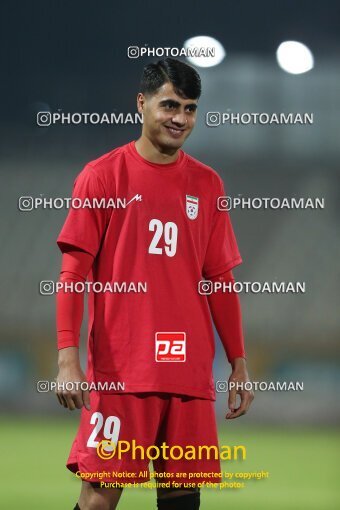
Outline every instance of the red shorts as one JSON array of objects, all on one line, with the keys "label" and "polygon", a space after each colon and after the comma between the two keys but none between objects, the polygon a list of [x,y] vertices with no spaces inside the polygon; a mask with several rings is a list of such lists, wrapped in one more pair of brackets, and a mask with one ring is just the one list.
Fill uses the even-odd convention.
[{"label": "red shorts", "polygon": [[[67,462],[67,467],[81,479],[91,482],[122,483],[142,483],[150,480],[149,464],[152,459],[154,471],[151,475],[152,479],[157,472],[158,483],[170,483],[170,487],[176,487],[180,484],[201,484],[205,482],[219,483],[221,478],[216,421],[215,416],[214,401],[163,393],[117,394],[113,395],[90,391],[91,411],[82,408],[80,425]],[[110,441],[116,446],[115,450],[110,444],[103,441]],[[104,449],[98,449],[98,443]]]}]

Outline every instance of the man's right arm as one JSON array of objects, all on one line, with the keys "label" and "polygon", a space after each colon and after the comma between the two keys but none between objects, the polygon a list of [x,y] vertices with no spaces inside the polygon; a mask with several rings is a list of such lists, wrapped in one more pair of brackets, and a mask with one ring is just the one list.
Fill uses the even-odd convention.
[{"label": "man's right arm", "polygon": [[56,301],[57,311],[56,316],[57,330],[58,358],[59,372],[57,378],[57,383],[61,384],[61,389],[56,392],[59,401],[61,405],[70,410],[84,406],[89,410],[90,407],[89,391],[81,391],[75,384],[73,390],[62,389],[62,385],[64,385],[68,382],[81,382],[86,381],[86,377],[80,366],[79,353],[79,344],[80,330],[83,317],[84,303],[84,292],[76,292],[71,288],[78,282],[84,282],[92,266],[94,258],[92,255],[82,250],[68,249],[66,248],[62,256],[62,264],[59,281],[63,283],[63,287],[57,294]]}]

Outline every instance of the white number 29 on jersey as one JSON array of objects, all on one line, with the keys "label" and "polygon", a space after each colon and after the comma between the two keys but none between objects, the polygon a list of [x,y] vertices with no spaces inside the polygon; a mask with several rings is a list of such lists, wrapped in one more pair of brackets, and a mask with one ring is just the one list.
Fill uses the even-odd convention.
[{"label": "white number 29 on jersey", "polygon": [[149,231],[155,232],[149,247],[148,252],[152,254],[156,254],[161,255],[163,252],[163,247],[157,246],[163,235],[164,239],[164,251],[167,256],[172,257],[176,254],[178,233],[178,228],[176,224],[172,222],[167,222],[163,225],[161,221],[157,219],[152,219],[149,224]]}]

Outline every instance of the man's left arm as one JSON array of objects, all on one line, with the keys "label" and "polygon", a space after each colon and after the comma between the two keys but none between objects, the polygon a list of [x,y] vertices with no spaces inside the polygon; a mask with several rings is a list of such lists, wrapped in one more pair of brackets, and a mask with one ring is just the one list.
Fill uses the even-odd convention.
[{"label": "man's left arm", "polygon": [[[249,379],[246,363],[246,358],[242,325],[242,319],[240,302],[238,294],[231,288],[234,280],[231,270],[224,273],[209,279],[213,282],[219,282],[222,284],[219,290],[208,295],[208,300],[210,309],[214,323],[224,348],[227,357],[232,367],[232,372],[228,380],[230,388],[230,383],[235,383],[229,391],[228,405],[229,411],[226,415],[226,419],[233,419],[243,415],[247,412],[254,397],[253,391],[245,390],[243,386]],[[241,401],[239,407],[237,407],[237,394],[239,394]],[[229,290],[226,292],[222,291],[223,286]],[[237,383],[242,383],[239,388],[237,388]]]}]

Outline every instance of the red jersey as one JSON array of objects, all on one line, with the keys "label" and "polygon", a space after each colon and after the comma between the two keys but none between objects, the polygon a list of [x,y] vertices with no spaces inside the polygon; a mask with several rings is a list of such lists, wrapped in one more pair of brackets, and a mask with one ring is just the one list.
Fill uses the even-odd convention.
[{"label": "red jersey", "polygon": [[104,292],[91,291],[89,295],[88,380],[96,382],[122,382],[126,393],[149,392],[162,392],[186,395],[215,400],[212,367],[215,349],[213,331],[207,297],[198,292],[198,281],[226,272],[242,262],[228,213],[217,209],[217,198],[225,194],[222,180],[214,170],[180,150],[176,162],[167,164],[158,164],[147,161],[139,155],[133,141],[87,164],[75,180],[72,198],[84,202],[84,207],[72,206],[57,240],[60,249],[65,244],[83,249],[95,257],[89,280],[101,285]]}]

